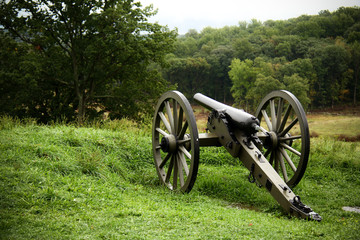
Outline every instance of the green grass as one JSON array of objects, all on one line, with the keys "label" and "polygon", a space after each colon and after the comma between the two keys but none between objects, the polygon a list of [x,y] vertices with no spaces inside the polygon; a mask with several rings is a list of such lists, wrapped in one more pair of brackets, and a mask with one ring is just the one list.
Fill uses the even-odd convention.
[{"label": "green grass", "polygon": [[342,211],[341,206],[360,206],[360,142],[349,143],[323,138],[312,139],[312,150],[311,157],[305,177],[293,191],[324,218],[321,223],[311,222],[287,216],[275,200],[263,188],[259,188],[247,181],[248,171],[221,148],[202,148],[198,178],[192,191],[188,194],[173,193],[159,185],[152,157],[150,126],[137,127],[134,123],[125,120],[109,122],[102,124],[94,123],[93,127],[80,127],[57,124],[50,126],[39,126],[30,120],[23,122],[3,117],[0,121],[0,239],[314,239],[360,239],[360,214]]}]

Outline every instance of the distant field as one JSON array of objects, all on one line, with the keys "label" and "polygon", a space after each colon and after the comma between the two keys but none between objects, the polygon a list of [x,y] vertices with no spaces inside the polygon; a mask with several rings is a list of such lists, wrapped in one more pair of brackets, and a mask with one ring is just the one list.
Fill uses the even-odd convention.
[{"label": "distant field", "polygon": [[352,136],[356,136],[360,135],[360,116],[348,115],[341,115],[319,114],[311,114],[307,116],[310,130],[311,133],[316,133],[320,136],[326,136],[337,137],[341,135]]}]

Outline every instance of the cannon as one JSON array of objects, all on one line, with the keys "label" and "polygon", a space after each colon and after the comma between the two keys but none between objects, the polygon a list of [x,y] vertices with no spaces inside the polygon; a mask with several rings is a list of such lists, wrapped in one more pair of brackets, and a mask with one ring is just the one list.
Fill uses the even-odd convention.
[{"label": "cannon", "polygon": [[284,209],[289,214],[309,220],[321,221],[321,216],[315,212],[308,206],[302,203],[300,197],[293,192],[291,188],[295,187],[301,180],[306,169],[310,150],[310,140],[308,124],[304,110],[298,99],[291,93],[284,90],[271,92],[262,100],[253,116],[243,110],[226,105],[210,98],[200,93],[194,95],[195,102],[209,110],[206,132],[199,133],[192,107],[186,97],[178,91],[170,91],[163,94],[156,105],[152,130],[152,142],[154,161],[158,176],[161,182],[171,190],[187,193],[193,188],[197,176],[199,164],[200,147],[217,146],[222,146],[235,158],[239,158],[249,171],[248,181],[256,183],[259,187],[263,186]]}]

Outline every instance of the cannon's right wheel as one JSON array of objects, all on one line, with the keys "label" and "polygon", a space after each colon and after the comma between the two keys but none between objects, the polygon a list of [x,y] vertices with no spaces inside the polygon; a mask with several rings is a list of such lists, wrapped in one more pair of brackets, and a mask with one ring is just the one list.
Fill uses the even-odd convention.
[{"label": "cannon's right wheel", "polygon": [[305,172],[307,165],[310,149],[310,140],[308,124],[305,113],[301,104],[297,98],[291,93],[282,89],[281,91],[273,91],[266,96],[259,105],[255,115],[259,120],[265,134],[258,137],[263,141],[266,150],[264,155],[287,184],[291,187],[296,186],[302,178]]},{"label": "cannon's right wheel", "polygon": [[175,191],[188,192],[192,189],[197,176],[199,160],[199,137],[194,114],[190,104],[184,95],[177,91],[169,91],[161,96],[156,107],[153,122],[152,135],[153,155],[156,168],[160,181],[171,190]]}]

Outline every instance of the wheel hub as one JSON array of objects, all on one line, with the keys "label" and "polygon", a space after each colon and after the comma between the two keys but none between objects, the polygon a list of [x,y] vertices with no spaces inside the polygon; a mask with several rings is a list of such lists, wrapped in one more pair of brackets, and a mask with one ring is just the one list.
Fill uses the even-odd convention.
[{"label": "wheel hub", "polygon": [[162,151],[165,152],[175,152],[177,148],[177,141],[175,136],[173,135],[167,135],[169,136],[164,136],[161,140],[160,146]]},{"label": "wheel hub", "polygon": [[274,149],[278,147],[278,137],[276,133],[272,131],[271,132],[267,132],[268,136],[265,141],[264,146],[267,149]]}]

